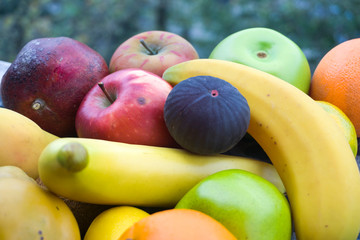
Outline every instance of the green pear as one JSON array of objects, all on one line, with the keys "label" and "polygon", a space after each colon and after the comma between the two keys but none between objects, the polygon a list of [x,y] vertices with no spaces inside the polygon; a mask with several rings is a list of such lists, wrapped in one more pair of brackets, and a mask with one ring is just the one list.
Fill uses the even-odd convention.
[{"label": "green pear", "polygon": [[181,208],[194,209],[207,214],[220,222],[240,240],[244,239],[269,240],[287,240],[291,239],[292,228],[291,215],[289,203],[284,195],[271,183],[265,179],[259,176],[244,170],[234,169],[221,171],[206,177],[185,194],[174,208]]}]

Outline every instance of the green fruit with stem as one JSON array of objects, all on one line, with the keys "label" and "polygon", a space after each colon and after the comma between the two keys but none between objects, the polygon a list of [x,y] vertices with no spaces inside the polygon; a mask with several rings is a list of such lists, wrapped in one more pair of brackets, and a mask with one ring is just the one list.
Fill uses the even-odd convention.
[{"label": "green fruit with stem", "polygon": [[258,27],[241,30],[228,36],[217,44],[208,58],[226,60],[249,66],[273,75],[293,85],[308,94],[311,80],[311,71],[306,57],[298,45],[286,36],[274,30],[267,28]]}]

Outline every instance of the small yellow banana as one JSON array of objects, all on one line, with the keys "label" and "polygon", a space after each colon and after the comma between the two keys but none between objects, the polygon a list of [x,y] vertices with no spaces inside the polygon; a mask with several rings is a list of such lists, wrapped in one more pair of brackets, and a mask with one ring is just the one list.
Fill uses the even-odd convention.
[{"label": "small yellow banana", "polygon": [[251,116],[250,125],[248,131],[266,152],[277,170],[285,186],[289,199],[292,211],[297,239],[302,240],[355,240],[360,230],[360,174],[354,156],[344,135],[331,118],[313,99],[295,87],[282,80],[264,72],[239,64],[228,61],[212,59],[198,59],[181,63],[167,69],[162,77],[173,85],[190,77],[201,75],[208,75],[224,79],[236,87],[246,98],[250,107]]},{"label": "small yellow banana", "polygon": [[69,199],[96,204],[131,205],[139,206],[174,207],[184,194],[203,178],[218,171],[228,169],[242,169],[259,175],[273,183],[284,194],[284,187],[276,170],[271,164],[252,159],[234,156],[220,155],[205,156],[193,154],[185,150],[180,149],[129,144],[96,139],[76,138],[60,138],[50,143],[43,151],[39,159],[39,170],[40,178],[46,187],[55,193]]},{"label": "small yellow banana", "polygon": [[19,167],[25,171],[29,176],[35,179],[38,178],[38,160],[41,152],[48,143],[58,138],[58,137],[41,129],[36,123],[29,118],[15,111],[4,108],[0,108],[0,166],[5,166],[10,165]]}]

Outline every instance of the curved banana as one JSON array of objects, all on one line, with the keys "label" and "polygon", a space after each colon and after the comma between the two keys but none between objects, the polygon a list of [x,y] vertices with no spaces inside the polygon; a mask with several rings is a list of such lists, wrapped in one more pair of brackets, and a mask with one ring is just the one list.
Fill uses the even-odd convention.
[{"label": "curved banana", "polygon": [[199,75],[209,75],[223,79],[235,86],[246,98],[250,107],[251,117],[248,133],[260,144],[271,160],[278,172],[285,186],[292,210],[296,235],[298,240],[319,240],[328,239],[345,240],[356,239],[360,229],[360,174],[353,154],[343,134],[326,112],[307,95],[295,87],[278,78],[250,67],[229,61],[212,59],[199,59],[181,63],[167,69],[162,77],[173,85],[187,78]]},{"label": "curved banana", "polygon": [[184,194],[202,179],[211,174],[226,169],[242,169],[259,175],[273,183],[284,194],[284,187],[276,170],[271,164],[257,160],[235,156],[221,155],[215,155],[209,156],[193,154],[185,150],[181,149],[129,144],[103,140],[83,138],[60,138],[50,143],[43,151],[39,159],[39,174],[43,184],[53,192],[68,199],[95,204],[132,205],[150,207],[174,207]]},{"label": "curved banana", "polygon": [[42,150],[52,141],[58,138],[58,137],[40,128],[40,126],[29,118],[13,110],[0,107],[0,166],[6,166],[8,165],[20,167],[24,172],[34,179],[38,179],[38,160]]}]

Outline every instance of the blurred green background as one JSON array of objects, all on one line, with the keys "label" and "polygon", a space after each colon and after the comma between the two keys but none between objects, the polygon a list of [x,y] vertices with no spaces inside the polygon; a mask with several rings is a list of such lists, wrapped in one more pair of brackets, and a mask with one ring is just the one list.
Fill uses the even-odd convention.
[{"label": "blurred green background", "polygon": [[360,0],[267,0],[177,0],[60,0],[56,1],[44,0],[0,0],[0,60],[11,62],[23,46],[32,39],[44,37],[67,36],[83,42],[100,53],[108,63],[118,45],[133,35],[148,30],[163,30],[173,32],[182,36],[192,43],[199,53],[200,57],[206,58],[219,41],[231,34],[240,30],[252,27],[267,27],[278,31],[290,38],[303,50],[309,61],[312,72],[323,55],[333,47],[346,40],[360,37]]}]

